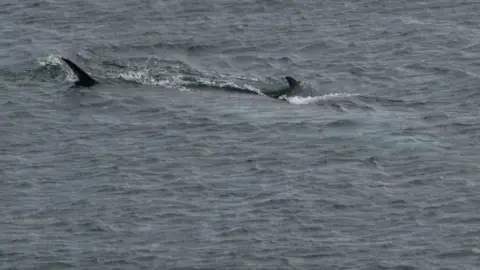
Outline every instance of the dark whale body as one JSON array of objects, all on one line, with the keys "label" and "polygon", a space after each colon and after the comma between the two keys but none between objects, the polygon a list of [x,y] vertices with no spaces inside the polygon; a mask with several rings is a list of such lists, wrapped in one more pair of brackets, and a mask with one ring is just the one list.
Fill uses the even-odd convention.
[{"label": "dark whale body", "polygon": [[[75,86],[82,87],[91,87],[99,83],[83,70],[70,60],[66,58],[61,57],[62,60],[67,64],[77,77],[79,79],[75,82]],[[267,91],[261,91],[265,95],[277,99],[282,96],[287,96],[291,94],[295,90],[299,88],[299,84],[296,80],[289,76],[285,77],[288,83],[288,87],[279,90]]]},{"label": "dark whale body", "polygon": [[291,95],[294,91],[298,89],[300,85],[299,84],[296,80],[289,76],[286,76],[285,79],[286,79],[288,83],[288,87],[279,90],[271,91],[262,91],[262,93],[270,97],[277,99],[282,96],[286,96]]},{"label": "dark whale body", "polygon": [[76,86],[86,87],[90,87],[98,83],[97,81],[93,79],[93,78],[80,68],[74,63],[68,59],[64,58],[61,58],[72,70],[77,77],[78,79],[75,83]]}]

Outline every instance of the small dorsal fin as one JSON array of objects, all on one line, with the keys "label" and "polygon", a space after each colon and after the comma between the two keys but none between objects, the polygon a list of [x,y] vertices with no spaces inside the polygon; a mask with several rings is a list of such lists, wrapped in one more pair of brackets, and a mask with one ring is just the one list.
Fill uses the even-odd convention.
[{"label": "small dorsal fin", "polygon": [[89,87],[94,85],[97,84],[97,81],[93,79],[93,78],[80,68],[74,63],[68,59],[60,57],[72,70],[75,74],[79,80],[74,84],[85,87]]},{"label": "small dorsal fin", "polygon": [[298,82],[296,80],[289,76],[286,76],[285,78],[287,81],[289,85],[290,90],[291,89],[295,88],[298,84]]}]

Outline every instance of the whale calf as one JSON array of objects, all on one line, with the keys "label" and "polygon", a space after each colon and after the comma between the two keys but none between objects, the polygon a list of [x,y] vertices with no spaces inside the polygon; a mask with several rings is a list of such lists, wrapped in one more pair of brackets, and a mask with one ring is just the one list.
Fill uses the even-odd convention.
[{"label": "whale calf", "polygon": [[[66,58],[61,57],[59,58],[67,64],[77,77],[78,79],[74,84],[78,87],[90,87],[100,83],[94,79],[88,74],[74,63],[70,60]],[[292,94],[296,90],[300,89],[300,84],[293,78],[289,76],[284,77],[288,83],[288,87],[283,88],[278,90],[266,91],[262,91],[263,94],[269,97],[277,99],[283,96],[287,96]],[[248,91],[251,93],[253,92]]]}]

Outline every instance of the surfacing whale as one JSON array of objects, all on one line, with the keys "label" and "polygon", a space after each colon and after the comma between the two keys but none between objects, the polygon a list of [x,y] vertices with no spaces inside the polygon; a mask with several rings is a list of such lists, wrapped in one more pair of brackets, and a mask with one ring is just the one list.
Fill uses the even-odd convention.
[{"label": "surfacing whale", "polygon": [[[99,83],[83,70],[70,60],[66,58],[60,57],[70,68],[79,79],[75,82],[75,86],[82,87],[90,87]],[[300,85],[296,80],[289,76],[284,77],[288,83],[288,87],[279,90],[269,91],[261,91],[265,95],[277,99],[283,96],[287,96],[292,94],[295,90],[299,89]],[[249,92],[252,93],[254,92]]]},{"label": "surfacing whale", "polygon": [[64,58],[60,57],[71,69],[77,77],[78,79],[75,83],[76,86],[86,87],[90,87],[98,83],[97,81],[93,79],[93,78],[80,68],[74,63],[68,59]]},{"label": "surfacing whale", "polygon": [[299,89],[300,85],[295,79],[289,76],[286,76],[285,79],[286,79],[288,83],[288,87],[279,90],[271,91],[262,91],[262,93],[270,97],[277,99],[283,96],[287,96],[292,94],[294,91]]}]

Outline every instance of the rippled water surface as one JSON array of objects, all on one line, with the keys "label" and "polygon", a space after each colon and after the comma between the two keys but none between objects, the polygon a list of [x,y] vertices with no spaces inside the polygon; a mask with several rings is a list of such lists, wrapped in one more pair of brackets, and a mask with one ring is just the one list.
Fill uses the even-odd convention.
[{"label": "rippled water surface", "polygon": [[[0,7],[0,269],[480,269],[480,186],[479,108],[480,100],[480,2],[471,0],[409,1],[348,0],[234,1],[153,1],[5,0]],[[91,88],[71,88],[76,77],[59,57],[71,59],[101,83]],[[290,96],[274,99],[263,94],[287,86],[284,76],[293,76],[302,84]]]}]

